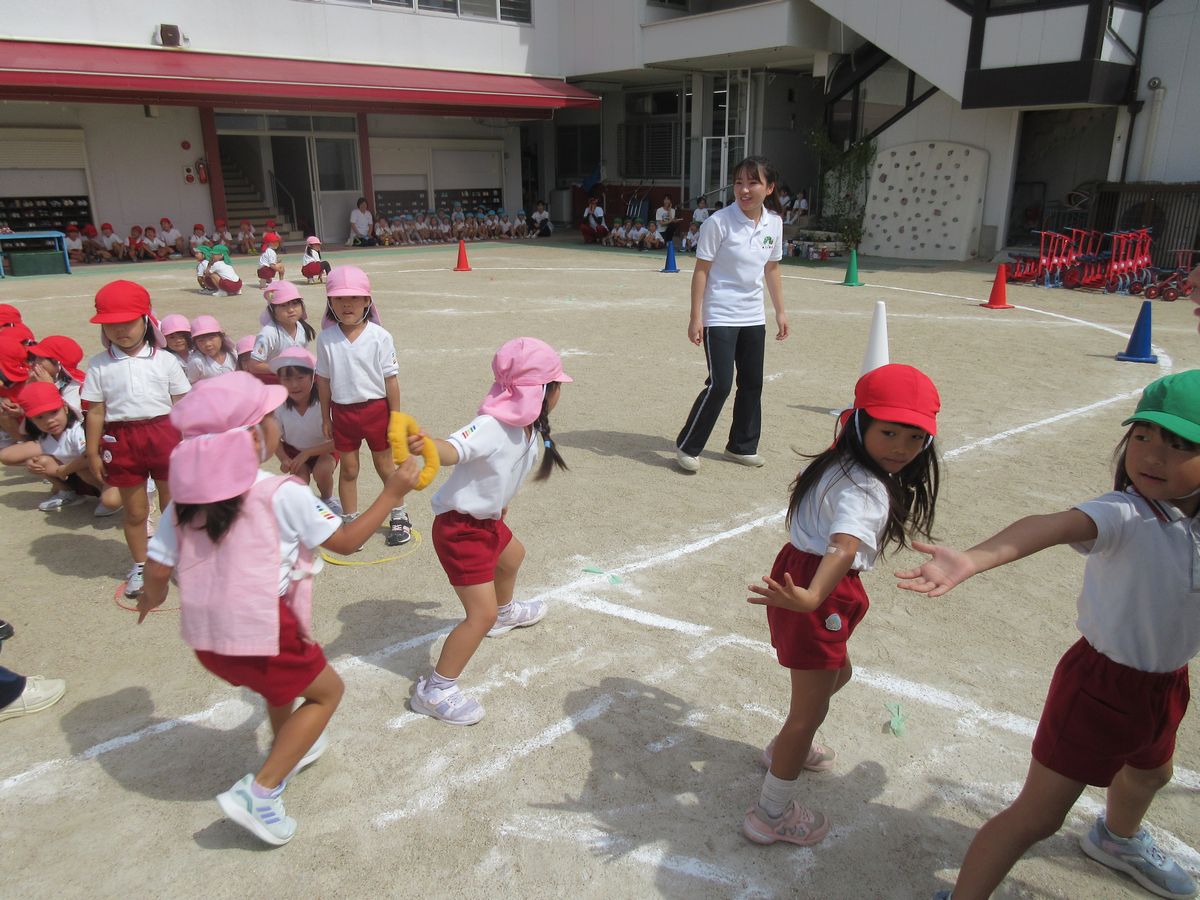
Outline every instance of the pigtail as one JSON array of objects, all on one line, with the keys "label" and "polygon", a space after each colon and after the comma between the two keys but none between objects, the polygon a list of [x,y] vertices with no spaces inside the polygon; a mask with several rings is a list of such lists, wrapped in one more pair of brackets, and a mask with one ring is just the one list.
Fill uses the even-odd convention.
[{"label": "pigtail", "polygon": [[563,470],[569,470],[567,465],[559,452],[555,443],[551,436],[551,426],[549,420],[549,410],[547,401],[552,391],[559,390],[559,382],[551,382],[545,386],[545,392],[539,416],[532,426],[535,432],[540,435],[543,442],[544,453],[535,480],[541,481],[548,479],[552,469],[556,467]]},{"label": "pigtail", "polygon": [[316,332],[313,326],[308,323],[305,319],[302,319],[298,322],[306,337],[306,343],[311,343],[316,337]]},{"label": "pigtail", "polygon": [[175,503],[175,508],[178,526],[182,528],[190,525],[197,530],[204,530],[210,541],[216,544],[220,542],[232,526],[241,510],[244,496],[241,495],[224,500],[210,503],[192,504]]}]

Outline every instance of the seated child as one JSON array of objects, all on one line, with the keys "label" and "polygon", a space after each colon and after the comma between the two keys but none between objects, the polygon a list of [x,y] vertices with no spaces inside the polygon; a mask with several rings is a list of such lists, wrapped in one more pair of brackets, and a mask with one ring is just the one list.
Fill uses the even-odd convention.
[{"label": "seated child", "polygon": [[647,233],[643,236],[642,245],[645,250],[661,249],[666,246],[661,232],[658,229],[658,225],[657,221],[651,220],[648,224],[648,228]]},{"label": "seated child", "polygon": [[374,233],[377,243],[382,246],[392,246],[395,242],[392,228],[389,224],[386,216],[381,215],[375,220]]},{"label": "seated child", "polygon": [[644,226],[640,218],[635,218],[633,226],[627,231],[627,247],[635,247],[639,250],[644,249],[644,239],[648,232]]},{"label": "seated child", "polygon": [[617,247],[625,246],[626,235],[622,217],[616,215],[613,220],[613,227],[601,240],[602,246]]},{"label": "seated child", "polygon": [[247,220],[243,219],[240,224],[237,241],[240,252],[249,255],[255,254],[257,243],[257,235],[251,223]]},{"label": "seated child", "polygon": [[503,240],[509,240],[513,238],[513,226],[507,214],[504,210],[499,210],[499,221],[497,225],[497,236]]},{"label": "seated child", "polygon": [[160,221],[160,228],[159,238],[168,252],[167,257],[177,254],[181,256],[186,252],[187,244],[183,236],[174,226],[169,218],[163,217]]},{"label": "seated child", "polygon": [[115,261],[126,258],[127,254],[127,249],[125,243],[114,232],[113,226],[106,222],[101,224],[101,231],[100,240],[105,250],[110,254],[109,258]]},{"label": "seated child", "polygon": [[173,250],[165,244],[158,235],[156,229],[149,225],[145,227],[144,233],[143,246],[148,253],[147,258],[159,261],[165,261],[169,259]]},{"label": "seated child", "polygon": [[129,260],[136,261],[153,259],[154,255],[151,250],[146,247],[143,228],[139,225],[132,225],[126,244]]},{"label": "seated child", "polygon": [[699,233],[699,224],[693,219],[689,226],[688,230],[684,236],[682,242],[682,252],[694,252],[698,243]]},{"label": "seated child", "polygon": [[315,376],[315,357],[303,347],[293,345],[271,360],[268,366],[288,393],[287,401],[274,412],[281,429],[281,443],[275,454],[281,465],[280,470],[304,481],[315,480],[319,496],[335,515],[341,516],[343,512],[340,502],[334,495],[334,471],[339,459],[331,438],[325,438]]},{"label": "seated child", "polygon": [[522,239],[530,237],[530,236],[525,210],[522,209],[518,211],[513,228],[513,234],[514,238]]},{"label": "seated child", "polygon": [[111,255],[107,251],[102,242],[97,230],[93,224],[87,223],[82,227],[83,247],[86,262],[97,262],[110,259]]},{"label": "seated child", "polygon": [[208,270],[212,260],[212,248],[206,244],[199,244],[193,251],[193,258],[197,261],[196,277],[201,293],[207,295],[215,294],[215,289],[211,287],[208,281]]},{"label": "seated child", "polygon": [[693,211],[691,221],[697,225],[701,225],[708,218],[711,213],[707,206],[706,198],[702,196],[697,201],[696,209]]},{"label": "seated child", "polygon": [[85,262],[84,250],[82,237],[78,224],[72,223],[66,227],[65,235],[65,243],[69,259],[72,264],[81,264]]},{"label": "seated child", "polygon": [[189,238],[189,246],[192,253],[194,254],[198,246],[209,244],[211,243],[205,229],[203,224],[198,223],[194,225],[192,234]]},{"label": "seated child", "polygon": [[240,371],[248,371],[248,367],[250,363],[257,338],[257,335],[245,335],[237,340],[235,344],[235,352],[237,359],[237,369]]},{"label": "seated child", "polygon": [[210,242],[214,245],[219,244],[223,244],[229,247],[235,246],[233,236],[228,229],[227,224],[225,219],[217,219],[215,222],[214,232],[210,235]]}]

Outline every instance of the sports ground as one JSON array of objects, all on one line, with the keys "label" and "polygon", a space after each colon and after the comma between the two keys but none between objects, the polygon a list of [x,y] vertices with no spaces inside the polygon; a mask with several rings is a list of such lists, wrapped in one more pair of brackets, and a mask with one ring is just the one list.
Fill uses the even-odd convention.
[{"label": "sports ground", "polygon": [[[461,611],[427,540],[430,490],[408,500],[418,539],[390,559],[381,535],[346,565],[330,565],[317,579],[315,633],[348,686],[324,759],[291,782],[286,799],[300,831],[286,848],[270,849],[224,818],[212,798],[260,761],[267,730],[260,702],[205,673],[179,638],[175,597],[140,627],[112,598],[128,563],[119,521],[93,519],[89,506],[39,513],[44,486],[16,471],[0,473],[6,589],[0,614],[18,629],[0,660],[20,672],[67,678],[68,695],[49,711],[0,725],[0,842],[9,861],[0,892],[9,897],[238,897],[269,892],[282,897],[925,897],[948,885],[975,829],[1017,794],[1053,665],[1078,635],[1072,622],[1084,558],[1062,547],[974,579],[938,601],[898,590],[890,573],[919,557],[901,552],[864,577],[873,607],[849,646],[857,675],[834,701],[820,738],[839,752],[833,773],[804,776],[802,799],[835,822],[818,848],[750,845],[738,828],[762,781],[757,757],[787,710],[789,682],[771,654],[763,609],[745,604],[746,584],[766,573],[786,534],[781,519],[800,456],[825,447],[860,370],[875,301],[886,301],[891,360],[922,367],[942,392],[938,442],[946,467],[935,532],[940,541],[968,546],[1023,514],[1063,509],[1111,486],[1110,458],[1140,389],[1158,375],[1200,366],[1200,341],[1191,303],[1153,303],[1156,365],[1116,362],[1139,310],[1137,298],[1009,285],[1010,311],[985,310],[993,267],[862,260],[863,287],[843,287],[840,264],[784,263],[784,292],[793,336],[767,346],[762,470],[745,469],[720,458],[728,409],[693,476],[675,468],[673,440],[705,376],[703,352],[686,341],[689,259],[663,275],[661,257],[558,242],[470,245],[471,272],[455,272],[452,247],[329,253],[330,262],[362,265],[398,350],[403,407],[435,436],[469,422],[491,381],[490,355],[508,337],[537,335],[559,350],[572,377],[553,416],[554,434],[571,470],[521,489],[507,520],[529,550],[517,596],[548,599],[551,613],[539,626],[485,642],[461,681],[488,709],[481,724],[461,730],[408,712],[405,700]],[[232,337],[258,330],[259,293],[224,299],[198,296],[188,262],[83,268],[74,275],[0,280],[0,302],[16,304],[36,335],[69,334],[94,353],[99,331],[87,322],[96,288],[115,277],[135,278],[150,288],[157,313],[216,314]],[[1102,806],[1103,792],[1088,790],[1062,833],[1039,846],[1013,870],[997,897],[1143,897],[1145,892],[1082,856],[1075,839]],[[1158,841],[1194,875],[1200,874],[1200,725],[1194,712],[1180,730],[1176,780],[1161,793],[1147,819]],[[301,288],[315,317],[324,293],[315,286]],[[379,484],[364,468],[364,499]]]}]

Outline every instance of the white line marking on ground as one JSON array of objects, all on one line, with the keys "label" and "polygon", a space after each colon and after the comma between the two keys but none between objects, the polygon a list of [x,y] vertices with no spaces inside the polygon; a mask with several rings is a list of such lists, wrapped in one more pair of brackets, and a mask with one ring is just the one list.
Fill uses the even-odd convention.
[{"label": "white line marking on ground", "polygon": [[405,806],[377,815],[372,823],[379,829],[393,822],[420,812],[435,810],[444,805],[449,798],[451,790],[479,783],[500,773],[517,761],[553,743],[561,737],[574,731],[579,724],[596,719],[610,707],[614,699],[613,694],[603,694],[578,713],[560,719],[529,739],[519,742],[508,751],[501,753],[458,777],[442,776],[436,785],[419,794]]}]

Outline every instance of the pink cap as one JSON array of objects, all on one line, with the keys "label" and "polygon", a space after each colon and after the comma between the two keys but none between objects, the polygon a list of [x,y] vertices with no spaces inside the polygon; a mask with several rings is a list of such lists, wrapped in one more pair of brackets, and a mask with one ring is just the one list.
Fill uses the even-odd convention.
[{"label": "pink cap", "polygon": [[306,238],[306,245],[320,245],[321,243],[320,239],[317,236],[313,235]]},{"label": "pink cap", "polygon": [[246,335],[237,340],[235,346],[235,352],[239,357],[244,353],[251,352],[254,348],[257,339],[255,335]]},{"label": "pink cap", "polygon": [[564,383],[574,381],[563,370],[560,358],[548,344],[536,338],[524,337],[508,341],[497,351],[492,362],[495,382],[478,411],[482,415],[489,415],[508,425],[524,427],[536,421],[540,415],[545,385],[552,382]]},{"label": "pink cap", "polygon": [[[327,298],[347,296],[362,296],[371,297],[371,288],[368,276],[360,268],[353,266],[340,266],[331,269],[326,280],[326,290]],[[338,324],[337,318],[333,314],[328,302],[323,321],[323,328]],[[376,324],[381,325],[381,319],[373,300],[368,307],[368,318]]]},{"label": "pink cap", "polygon": [[[270,283],[263,293],[268,305],[281,305],[297,300],[304,300],[298,288],[292,281],[277,280]],[[273,320],[269,310],[265,309],[259,316],[261,326],[271,324]],[[301,318],[307,320],[306,310]]]},{"label": "pink cap", "polygon": [[236,352],[234,343],[229,337],[225,335],[222,327],[217,319],[210,315],[200,315],[191,321],[191,333],[194,338],[211,334],[221,334],[223,347],[228,352]]},{"label": "pink cap", "polygon": [[180,314],[167,314],[160,322],[160,330],[165,335],[181,332],[191,333],[191,327],[189,322],[186,317]]},{"label": "pink cap", "polygon": [[259,468],[259,455],[249,430],[286,400],[287,391],[279,385],[267,386],[248,372],[232,372],[198,382],[172,409],[169,420],[181,433],[182,439],[171,453],[169,485],[173,499],[179,503],[212,503],[241,495],[253,485]]},{"label": "pink cap", "polygon": [[314,370],[316,362],[315,356],[304,347],[296,346],[291,346],[269,361],[268,365],[272,372],[276,374],[284,367],[292,366]]}]

